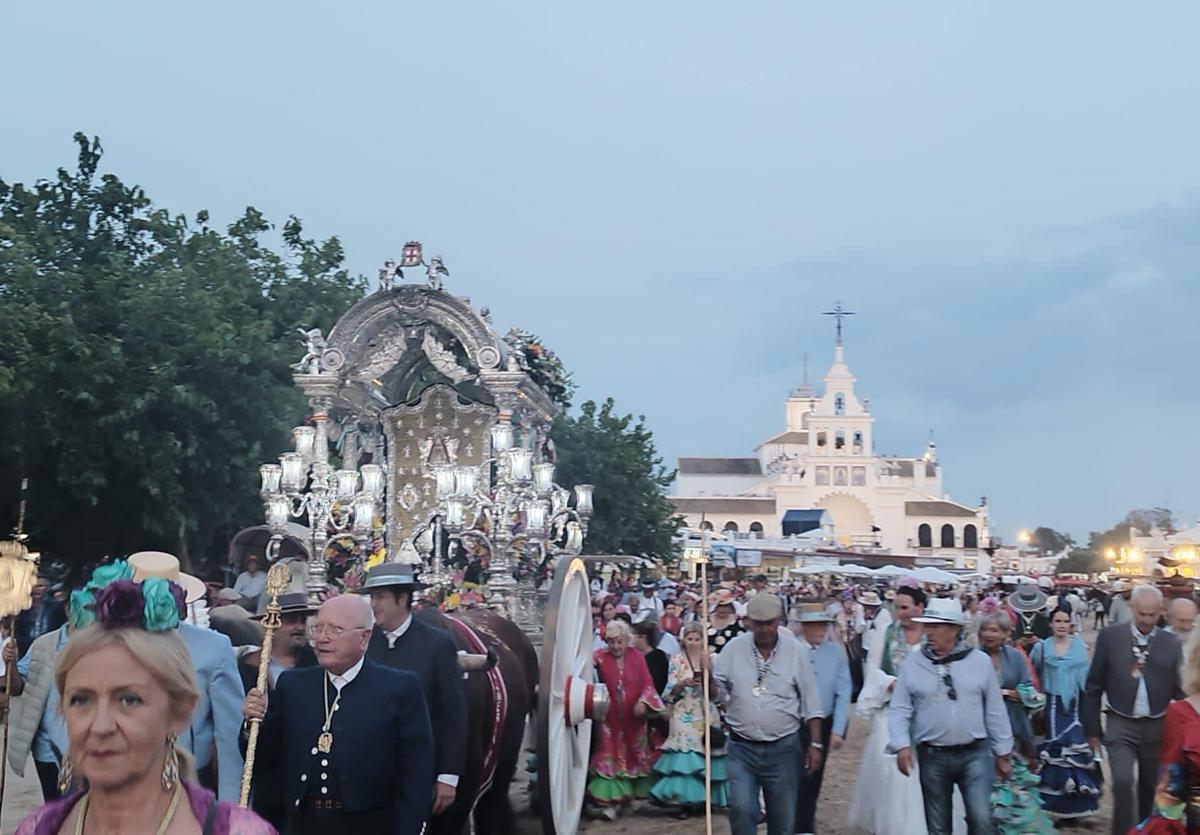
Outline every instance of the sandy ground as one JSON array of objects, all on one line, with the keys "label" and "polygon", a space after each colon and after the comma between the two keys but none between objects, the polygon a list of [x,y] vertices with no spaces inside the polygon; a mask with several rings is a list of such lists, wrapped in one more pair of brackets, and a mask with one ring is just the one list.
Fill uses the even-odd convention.
[{"label": "sandy ground", "polygon": [[[858,765],[867,730],[866,723],[853,717],[847,743],[842,750],[831,755],[822,791],[818,815],[818,831],[824,835],[837,835],[852,832],[845,827],[846,814],[853,794]],[[584,821],[580,831],[591,833],[634,833],[641,835],[689,835],[706,832],[703,816],[678,821],[671,812],[646,803],[635,805],[614,822]],[[9,769],[0,819],[0,834],[9,835],[23,816],[40,803],[40,792],[31,763],[24,778],[19,777]],[[525,782],[514,783],[512,791],[513,802],[518,815],[518,831],[523,835],[541,833],[540,820],[529,808]],[[1085,821],[1059,827],[1065,831],[1102,833],[1108,830],[1109,797],[1104,794],[1100,815]],[[729,833],[729,826],[724,816],[716,814],[713,823],[713,832]],[[1083,634],[1090,646],[1095,634],[1088,630]]]}]

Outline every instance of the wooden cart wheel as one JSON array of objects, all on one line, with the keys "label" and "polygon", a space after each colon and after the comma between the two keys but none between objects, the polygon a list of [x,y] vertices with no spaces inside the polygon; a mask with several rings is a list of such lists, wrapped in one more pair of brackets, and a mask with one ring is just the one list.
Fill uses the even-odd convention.
[{"label": "wooden cart wheel", "polygon": [[583,558],[564,556],[558,561],[547,607],[540,660],[540,679],[538,700],[537,759],[538,768],[537,797],[544,832],[548,835],[572,835],[577,831],[583,807],[589,760],[593,719],[601,720],[608,705],[607,689],[595,680],[593,660],[593,628],[587,572]]}]

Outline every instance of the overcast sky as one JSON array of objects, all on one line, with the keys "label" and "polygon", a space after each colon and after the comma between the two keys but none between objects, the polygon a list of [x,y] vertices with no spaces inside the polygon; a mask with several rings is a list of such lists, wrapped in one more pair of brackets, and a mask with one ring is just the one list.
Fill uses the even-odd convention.
[{"label": "overcast sky", "polygon": [[800,378],[805,351],[818,378],[832,356],[833,324],[819,314],[839,298],[858,313],[846,323],[847,358],[875,412],[878,452],[916,455],[933,429],[952,496],[970,504],[987,494],[998,534],[1045,523],[1083,538],[1137,506],[1165,503],[1186,519],[1200,515],[1197,349],[1200,109],[1196,107],[1200,5],[1184,0],[1139,7],[1120,2],[847,4],[806,2],[508,3],[22,3],[7,7],[0,177],[28,181],[73,161],[72,131],[101,135],[109,168],[175,212],[207,209],[224,223],[252,203],[278,222],[298,214],[311,235],[342,237],[352,269],[370,275],[410,237],[446,257],[450,289],[491,307],[501,330],[517,323],[541,335],[574,370],[583,398],[614,396],[620,409],[646,415],[663,455],[742,455],[783,426],[783,400]]}]

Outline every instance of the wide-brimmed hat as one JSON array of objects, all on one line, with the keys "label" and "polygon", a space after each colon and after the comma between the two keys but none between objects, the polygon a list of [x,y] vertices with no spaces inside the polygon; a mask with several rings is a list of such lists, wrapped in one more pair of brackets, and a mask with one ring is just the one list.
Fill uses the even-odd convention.
[{"label": "wide-brimmed hat", "polygon": [[657,580],[644,578],[639,583],[641,590],[655,590],[659,588],[659,584]]},{"label": "wide-brimmed hat", "polygon": [[1008,602],[1011,608],[1017,611],[1028,613],[1040,611],[1047,606],[1047,595],[1035,586],[1026,584],[1018,587],[1016,591],[1008,597]]},{"label": "wide-brimmed hat", "polygon": [[796,607],[796,620],[802,623],[829,623],[836,619],[831,616],[823,605],[819,603],[803,603]]},{"label": "wide-brimmed hat", "polygon": [[208,590],[206,584],[197,577],[182,572],[178,558],[169,553],[157,551],[141,551],[128,556],[127,562],[132,572],[132,581],[139,582],[153,578],[163,579],[177,584],[183,589],[188,605],[204,598]]},{"label": "wide-brimmed hat", "polygon": [[368,570],[363,584],[354,591],[363,594],[368,593],[373,589],[394,587],[395,588],[409,588],[415,590],[426,589],[427,585],[417,581],[415,573],[415,566],[410,563],[391,562],[378,565]]},{"label": "wide-brimmed hat", "polygon": [[961,604],[958,600],[946,598],[934,598],[929,600],[924,610],[923,616],[911,618],[915,622],[929,624],[944,624],[963,625],[966,620]]},{"label": "wide-brimmed hat", "polygon": [[763,622],[783,618],[783,604],[781,598],[777,595],[764,592],[754,596],[746,606],[746,615],[751,621]]},{"label": "wide-brimmed hat", "polygon": [[882,605],[882,601],[877,593],[873,591],[868,591],[862,593],[858,598],[858,602],[864,606],[878,606]]},{"label": "wide-brimmed hat", "polygon": [[[299,592],[293,592],[280,595],[278,601],[281,615],[298,614],[311,615],[317,613],[317,608],[309,603],[306,594]],[[261,620],[266,616],[265,612],[253,616],[255,620]]]},{"label": "wide-brimmed hat", "polygon": [[1126,580],[1118,580],[1112,584],[1112,592],[1122,593],[1133,589],[1132,583]]}]

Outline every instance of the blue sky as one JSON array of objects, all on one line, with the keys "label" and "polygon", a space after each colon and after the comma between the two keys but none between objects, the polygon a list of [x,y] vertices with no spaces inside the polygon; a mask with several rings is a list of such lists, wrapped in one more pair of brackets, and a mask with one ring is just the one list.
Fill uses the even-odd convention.
[{"label": "blue sky", "polygon": [[819,314],[839,298],[859,313],[847,323],[847,357],[877,416],[876,444],[883,453],[917,454],[933,429],[953,496],[968,502],[987,494],[999,534],[1045,523],[1083,537],[1137,506],[1165,503],[1187,518],[1200,515],[1196,389],[1200,114],[1194,103],[1200,6],[1180,1],[1137,7],[1115,2],[1024,4],[611,3],[516,2],[401,4],[20,4],[6,10],[6,84],[0,176],[28,181],[72,160],[74,129],[102,136],[108,167],[174,211],[208,210],[225,222],[252,203],[279,223],[294,212],[312,235],[340,235],[352,268],[370,275],[410,237],[445,255],[452,289],[491,307],[498,325],[519,324],[542,335],[574,370],[584,398],[613,396],[623,410],[645,414],[663,454],[744,454],[782,426],[782,400],[798,380],[805,351],[818,377],[830,361],[833,326]]}]

